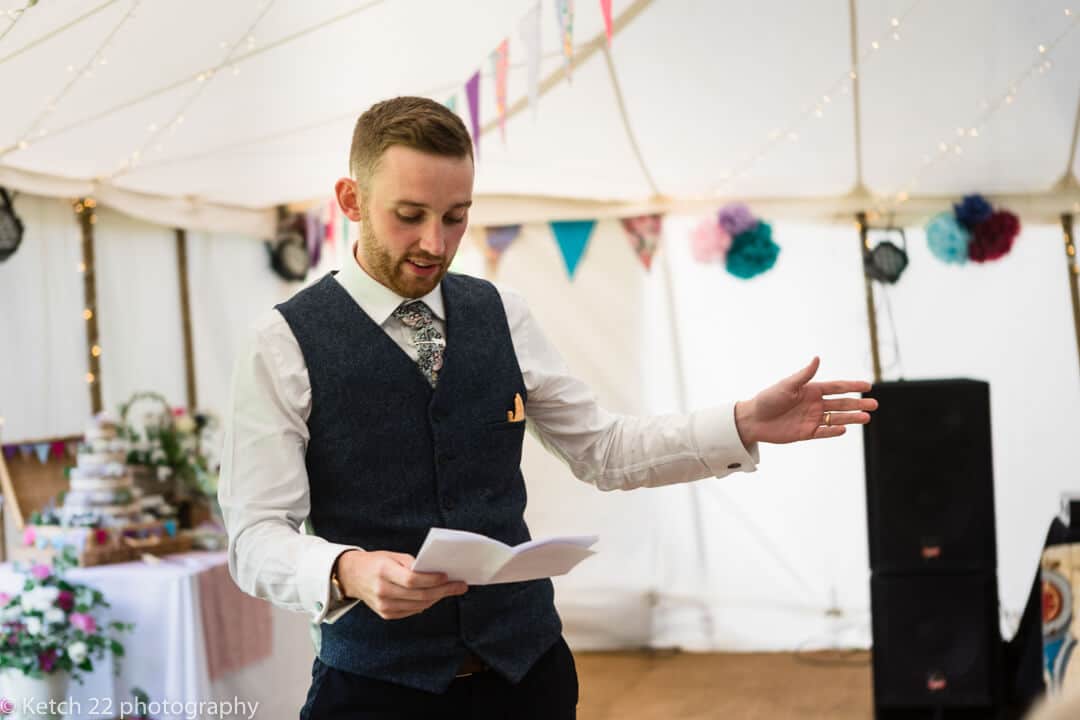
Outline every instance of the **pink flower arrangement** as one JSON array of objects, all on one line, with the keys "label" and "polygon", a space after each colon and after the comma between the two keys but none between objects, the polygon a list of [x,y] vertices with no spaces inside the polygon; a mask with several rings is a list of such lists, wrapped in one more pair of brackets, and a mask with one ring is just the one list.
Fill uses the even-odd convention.
[{"label": "pink flower arrangement", "polygon": [[31,575],[38,580],[45,580],[52,574],[52,570],[50,566],[42,564],[34,564],[31,569]]},{"label": "pink flower arrangement", "polygon": [[69,612],[73,609],[75,600],[72,592],[65,590],[61,590],[58,594],[56,604],[65,612]]},{"label": "pink flower arrangement", "polygon": [[24,546],[33,546],[35,542],[36,538],[35,532],[33,527],[27,525],[23,532],[23,542]]},{"label": "pink flower arrangement", "polygon": [[95,620],[91,615],[77,612],[72,612],[69,619],[71,625],[77,629],[89,634],[95,632],[97,628]]},{"label": "pink flower arrangement", "polygon": [[47,673],[52,672],[56,664],[58,657],[58,652],[56,648],[48,648],[38,654],[38,661],[39,669]]}]

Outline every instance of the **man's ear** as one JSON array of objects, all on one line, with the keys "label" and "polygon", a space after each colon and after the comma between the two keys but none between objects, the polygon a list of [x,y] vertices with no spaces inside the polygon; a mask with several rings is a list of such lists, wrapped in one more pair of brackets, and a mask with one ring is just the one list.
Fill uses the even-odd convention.
[{"label": "man's ear", "polygon": [[335,184],[335,192],[339,207],[343,213],[353,222],[360,222],[362,218],[361,208],[362,204],[361,192],[356,182],[352,179],[347,177],[342,177]]}]

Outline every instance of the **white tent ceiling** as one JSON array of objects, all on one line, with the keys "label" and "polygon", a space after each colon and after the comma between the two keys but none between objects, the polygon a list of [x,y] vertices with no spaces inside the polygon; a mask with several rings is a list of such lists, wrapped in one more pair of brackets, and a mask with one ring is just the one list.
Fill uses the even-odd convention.
[{"label": "white tent ceiling", "polygon": [[[849,0],[613,0],[614,15],[629,17],[612,43],[611,58],[625,105],[625,122],[603,52],[593,52],[541,98],[535,118],[527,109],[508,120],[505,146],[496,130],[483,134],[476,189],[479,195],[641,202],[660,195],[682,202],[715,202],[722,198],[849,198],[860,182],[872,194],[957,195],[973,191],[1051,197],[1059,204],[1080,200],[1070,179],[1077,168],[1074,148],[1080,76],[1080,5],[1067,11],[1068,0],[855,0],[854,34]],[[329,197],[333,182],[345,171],[354,117],[378,99],[399,94],[424,94],[443,101],[456,93],[458,112],[469,121],[463,82],[481,67],[482,119],[494,120],[494,85],[488,55],[505,36],[511,43],[510,103],[526,94],[525,54],[517,27],[535,0],[319,0],[248,0],[225,3],[208,0],[42,0],[5,33],[9,20],[0,19],[0,183],[41,194],[70,195],[88,191],[142,216],[204,207],[265,209],[279,203]],[[554,2],[542,0],[543,78],[562,65]],[[604,31],[598,0],[577,0],[574,33],[579,52]],[[845,81],[853,64],[852,36],[860,62],[858,89]],[[196,78],[230,57],[237,61],[203,79]],[[21,8],[27,0],[0,0],[0,10]],[[114,175],[139,148],[138,166]],[[627,125],[637,141],[651,185],[634,151]],[[110,32],[103,63],[93,61]],[[861,152],[853,98],[858,97]],[[182,111],[183,123],[163,130]],[[1013,88],[1014,101],[997,106]],[[92,62],[92,77],[78,72]]]}]

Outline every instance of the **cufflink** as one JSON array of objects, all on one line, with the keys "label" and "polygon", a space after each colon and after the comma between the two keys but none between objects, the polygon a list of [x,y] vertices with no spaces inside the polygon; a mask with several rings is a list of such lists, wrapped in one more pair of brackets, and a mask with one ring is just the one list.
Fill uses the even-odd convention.
[{"label": "cufflink", "polygon": [[315,609],[318,613],[322,611],[324,606],[322,602],[320,601],[316,601],[315,604]]}]

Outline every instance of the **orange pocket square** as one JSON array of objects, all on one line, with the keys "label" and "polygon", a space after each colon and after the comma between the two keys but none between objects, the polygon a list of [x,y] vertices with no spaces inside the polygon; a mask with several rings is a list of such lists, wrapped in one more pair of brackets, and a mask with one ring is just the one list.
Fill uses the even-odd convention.
[{"label": "orange pocket square", "polygon": [[524,405],[520,394],[516,392],[514,399],[514,411],[507,411],[507,422],[520,422],[524,421],[525,417]]}]

